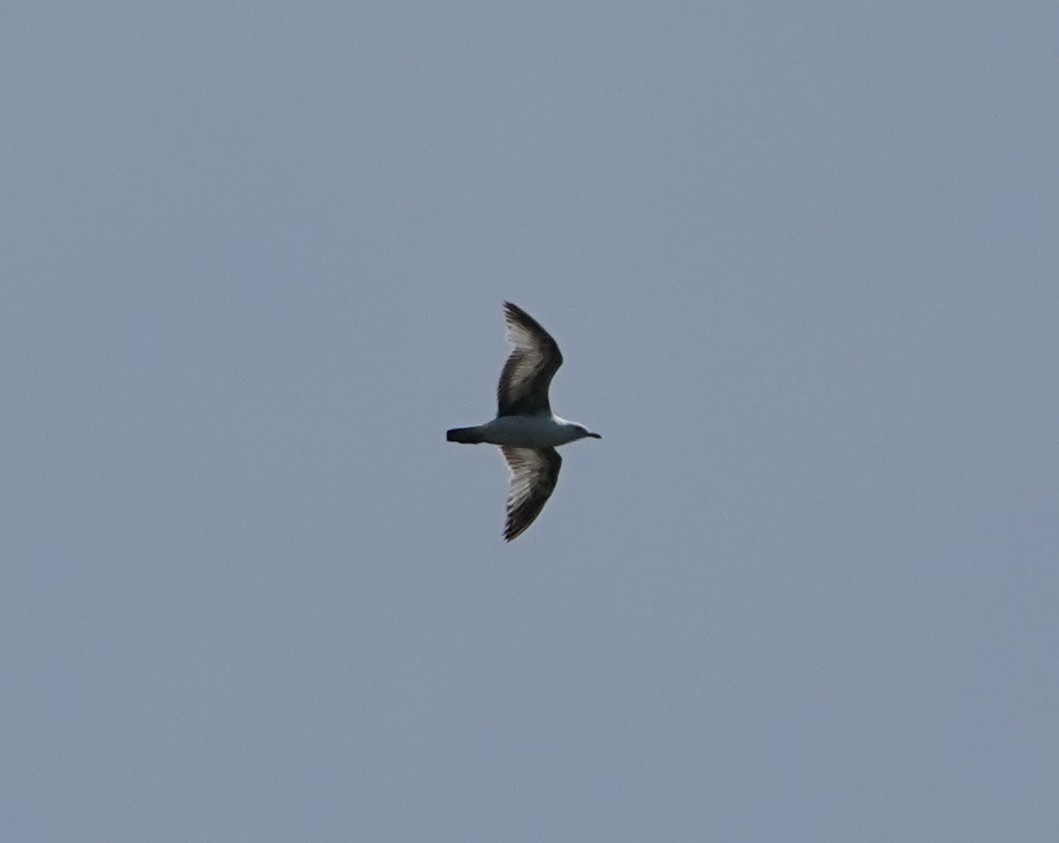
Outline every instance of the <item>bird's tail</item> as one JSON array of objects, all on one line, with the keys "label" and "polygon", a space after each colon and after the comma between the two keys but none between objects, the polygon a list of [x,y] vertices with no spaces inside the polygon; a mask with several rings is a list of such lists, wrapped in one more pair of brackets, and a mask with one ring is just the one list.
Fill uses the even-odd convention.
[{"label": "bird's tail", "polygon": [[477,444],[482,442],[481,436],[477,428],[472,427],[466,428],[455,428],[447,431],[447,441],[468,444]]}]

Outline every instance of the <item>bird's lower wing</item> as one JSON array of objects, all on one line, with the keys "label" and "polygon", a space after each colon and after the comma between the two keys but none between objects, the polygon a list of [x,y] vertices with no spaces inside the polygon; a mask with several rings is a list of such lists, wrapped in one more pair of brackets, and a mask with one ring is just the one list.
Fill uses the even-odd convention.
[{"label": "bird's lower wing", "polygon": [[501,450],[510,471],[509,486],[506,507],[506,521],[503,535],[506,541],[511,541],[527,529],[538,516],[555,488],[563,459],[554,448],[534,449],[502,446]]}]

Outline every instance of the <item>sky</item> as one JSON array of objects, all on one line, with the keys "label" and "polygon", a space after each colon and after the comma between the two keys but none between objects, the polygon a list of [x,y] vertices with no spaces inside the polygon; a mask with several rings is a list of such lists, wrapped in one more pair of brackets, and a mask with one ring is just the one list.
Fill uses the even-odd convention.
[{"label": "sky", "polygon": [[[1059,153],[1059,7],[1054,2],[266,3],[14,2],[6,3],[0,33],[0,437],[0,839],[16,841],[930,841],[1049,843],[1059,838],[1059,443]],[[445,429],[491,419],[504,346],[502,301],[521,305],[558,339],[566,360],[551,389],[554,410],[604,435],[566,446],[559,487],[537,522],[511,545],[501,541],[506,473],[496,448],[445,443]]]}]

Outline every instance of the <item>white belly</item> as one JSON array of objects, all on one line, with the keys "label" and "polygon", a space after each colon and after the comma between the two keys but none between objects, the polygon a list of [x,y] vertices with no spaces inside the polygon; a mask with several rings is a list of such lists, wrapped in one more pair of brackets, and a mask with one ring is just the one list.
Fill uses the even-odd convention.
[{"label": "white belly", "polygon": [[503,416],[478,427],[485,443],[518,447],[552,447],[568,443],[576,437],[576,432],[568,425],[557,424],[552,416]]}]

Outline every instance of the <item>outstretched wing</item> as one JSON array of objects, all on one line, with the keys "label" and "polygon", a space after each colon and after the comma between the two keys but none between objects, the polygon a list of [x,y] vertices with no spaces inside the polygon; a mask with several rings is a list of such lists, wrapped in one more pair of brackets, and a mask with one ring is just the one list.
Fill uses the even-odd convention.
[{"label": "outstretched wing", "polygon": [[498,416],[513,415],[551,415],[548,393],[551,380],[563,361],[557,342],[533,318],[516,305],[505,301],[504,312],[508,340],[513,347],[502,371],[498,386]]},{"label": "outstretched wing", "polygon": [[506,541],[511,541],[528,528],[538,516],[555,488],[563,459],[554,448],[533,449],[502,446],[501,450],[510,470],[509,487],[506,505],[506,521],[503,535]]}]

